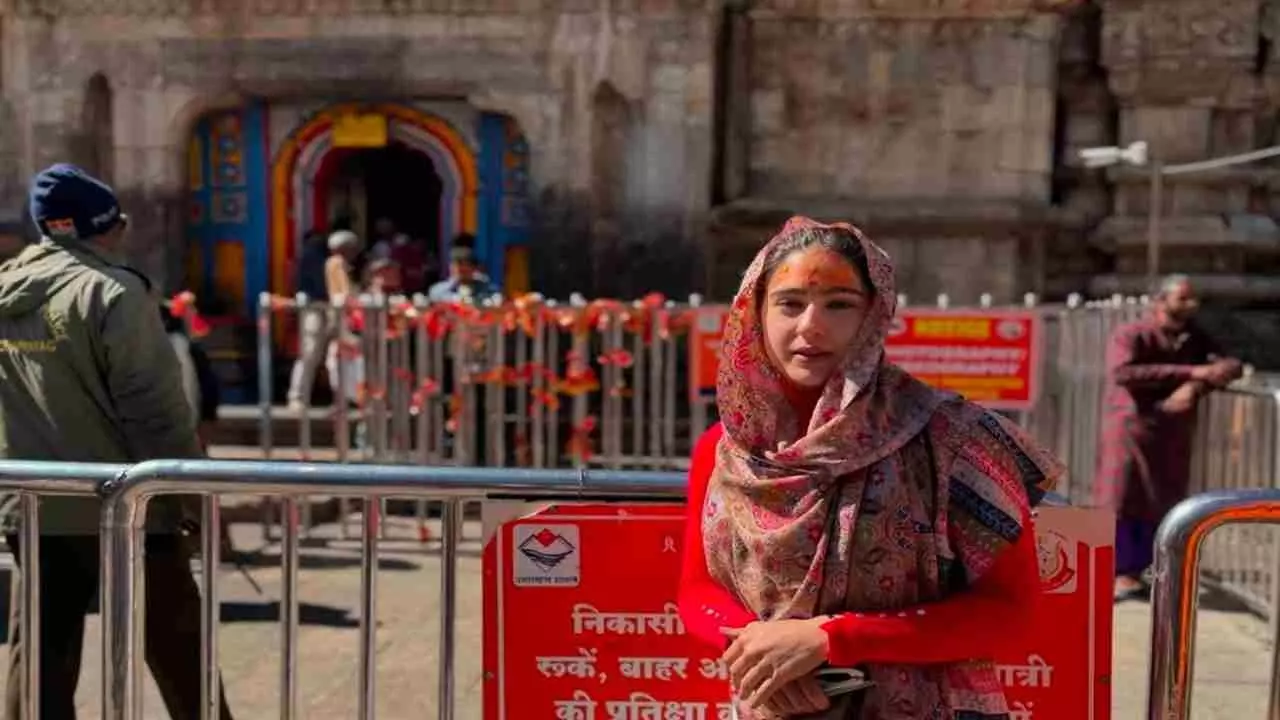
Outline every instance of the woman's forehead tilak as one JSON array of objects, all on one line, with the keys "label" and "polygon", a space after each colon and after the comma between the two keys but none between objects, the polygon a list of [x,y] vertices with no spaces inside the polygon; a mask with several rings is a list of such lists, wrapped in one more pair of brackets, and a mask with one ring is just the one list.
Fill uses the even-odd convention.
[{"label": "woman's forehead tilak", "polygon": [[839,289],[862,290],[862,284],[857,273],[850,262],[840,254],[825,248],[814,248],[793,253],[783,260],[774,273],[771,285],[812,289]]}]

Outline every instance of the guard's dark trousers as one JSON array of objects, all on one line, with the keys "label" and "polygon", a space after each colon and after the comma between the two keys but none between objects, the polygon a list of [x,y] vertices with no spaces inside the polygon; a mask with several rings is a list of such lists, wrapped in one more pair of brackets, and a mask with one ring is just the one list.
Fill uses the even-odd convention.
[{"label": "guard's dark trousers", "polygon": [[[146,660],[172,720],[198,720],[200,716],[200,595],[190,568],[191,554],[180,537],[169,535],[149,535],[146,540],[145,564],[146,582]],[[43,536],[40,549],[40,654],[41,666],[40,689],[41,720],[75,720],[74,699],[80,673],[86,616],[99,588],[99,539],[95,536]],[[6,718],[20,720],[24,649],[27,640],[18,636],[21,624],[21,592],[16,579],[10,619],[10,663],[6,696]],[[224,693],[221,699],[221,719],[231,720]],[[7,537],[16,559],[20,554],[17,536]]]}]

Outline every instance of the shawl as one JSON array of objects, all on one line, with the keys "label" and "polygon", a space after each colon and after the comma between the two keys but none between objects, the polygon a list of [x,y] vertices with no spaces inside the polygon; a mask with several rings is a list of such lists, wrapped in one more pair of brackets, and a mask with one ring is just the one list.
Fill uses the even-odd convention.
[{"label": "shawl", "polygon": [[[1062,475],[1063,466],[1034,444],[1015,425],[956,396],[932,389],[885,360],[884,345],[897,309],[892,264],[887,254],[849,224],[822,225],[805,218],[793,218],[758,255],[746,272],[725,324],[717,382],[717,402],[724,429],[703,510],[703,538],[710,574],[761,619],[802,618],[844,612],[884,612],[942,598],[976,580],[1023,531],[1023,516]],[[793,233],[809,229],[833,229],[853,234],[864,248],[874,296],[857,336],[838,370],[826,384],[805,428],[785,398],[784,379],[766,355],[759,300],[765,263],[773,248]],[[876,685],[852,698],[846,696],[818,717],[833,720],[910,720],[1002,718],[1008,713],[1002,690],[989,660],[933,666],[872,666],[866,669]]]}]

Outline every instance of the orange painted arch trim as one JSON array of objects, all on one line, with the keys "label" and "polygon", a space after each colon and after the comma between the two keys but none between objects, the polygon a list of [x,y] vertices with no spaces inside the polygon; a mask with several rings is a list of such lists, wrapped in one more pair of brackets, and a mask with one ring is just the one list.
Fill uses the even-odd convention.
[{"label": "orange painted arch trim", "polygon": [[475,153],[460,133],[446,121],[432,114],[394,103],[377,104],[343,103],[327,107],[290,133],[282,145],[272,165],[270,252],[271,293],[289,295],[292,291],[287,272],[294,250],[297,222],[292,186],[299,159],[307,148],[330,132],[336,118],[350,112],[379,113],[392,120],[397,120],[414,125],[437,139],[451,156],[453,167],[438,167],[437,172],[454,173],[459,196],[458,200],[459,226],[463,232],[476,233],[478,221],[479,178]]}]

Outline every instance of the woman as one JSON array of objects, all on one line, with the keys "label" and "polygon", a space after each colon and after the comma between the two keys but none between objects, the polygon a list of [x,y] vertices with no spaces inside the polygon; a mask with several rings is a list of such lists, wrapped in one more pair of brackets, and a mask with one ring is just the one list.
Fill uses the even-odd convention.
[{"label": "woman", "polygon": [[[743,720],[802,716],[846,720],[1007,720],[1007,706],[991,660],[1004,640],[1024,633],[1039,591],[1037,557],[1030,508],[1059,479],[1063,467],[1002,419],[954,395],[933,390],[883,359],[884,342],[896,309],[892,264],[885,253],[848,224],[824,225],[796,217],[761,251],[746,273],[723,334],[717,400],[722,422],[699,440],[690,470],[689,516],[679,609],[691,633],[721,648]],[[871,687],[827,698],[814,674],[823,666],[864,669]]]}]

